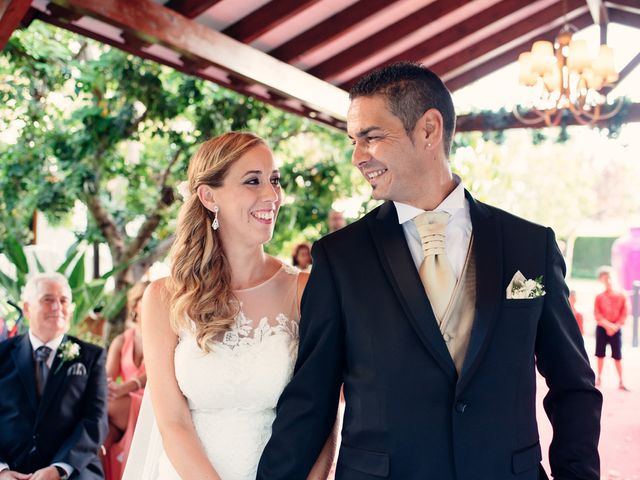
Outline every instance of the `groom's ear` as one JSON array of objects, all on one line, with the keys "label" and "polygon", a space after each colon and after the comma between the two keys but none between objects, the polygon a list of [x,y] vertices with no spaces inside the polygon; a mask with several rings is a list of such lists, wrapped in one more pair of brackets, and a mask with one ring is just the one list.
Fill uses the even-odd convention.
[{"label": "groom's ear", "polygon": [[424,112],[422,116],[418,120],[414,132],[414,138],[422,149],[426,150],[430,150],[441,145],[443,136],[443,119],[440,111],[434,108],[431,108]]}]

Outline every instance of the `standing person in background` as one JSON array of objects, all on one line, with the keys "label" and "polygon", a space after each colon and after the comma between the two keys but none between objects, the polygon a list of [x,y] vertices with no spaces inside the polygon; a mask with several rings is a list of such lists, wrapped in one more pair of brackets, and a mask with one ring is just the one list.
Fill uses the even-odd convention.
[{"label": "standing person in background", "polygon": [[328,229],[330,233],[334,232],[346,226],[346,221],[344,217],[342,212],[331,209],[329,212],[327,219]]},{"label": "standing person in background", "polygon": [[[146,374],[142,346],[142,339],[140,327],[140,313],[142,296],[149,282],[142,282],[133,286],[128,293],[127,311],[130,326],[113,340],[108,351],[107,362],[109,434],[105,443],[107,454],[103,461],[107,480],[119,480],[122,475],[123,467],[126,461],[142,399],[143,390],[146,385]],[[118,377],[122,378],[121,383],[117,382]]]},{"label": "standing person in background", "polygon": [[622,345],[621,329],[625,322],[628,313],[626,297],[624,293],[614,290],[612,280],[612,269],[608,266],[603,266],[598,269],[597,275],[598,279],[606,289],[596,297],[594,307],[594,314],[597,324],[596,337],[597,376],[596,385],[601,385],[603,366],[606,353],[606,346],[610,345],[612,357],[618,374],[620,390],[628,391],[623,381],[622,362],[622,355],[621,351]]},{"label": "standing person in background", "polygon": [[583,314],[577,311],[576,308],[577,295],[575,290],[570,290],[569,297],[569,302],[573,313],[580,330],[581,334],[584,334]]},{"label": "standing person in background", "polygon": [[312,265],[311,248],[309,244],[304,242],[295,246],[293,251],[292,258],[292,264],[296,267],[303,271],[308,271]]}]

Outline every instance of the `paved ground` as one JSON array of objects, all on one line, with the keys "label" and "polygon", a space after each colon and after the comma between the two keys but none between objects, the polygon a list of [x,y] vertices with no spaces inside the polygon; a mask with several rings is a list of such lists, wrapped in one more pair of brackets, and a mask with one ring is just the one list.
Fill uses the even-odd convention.
[{"label": "paved ground", "polygon": [[[600,443],[601,471],[601,480],[640,480],[640,348],[633,348],[631,344],[632,338],[631,320],[623,331],[623,369],[626,385],[632,391],[626,392],[618,390],[617,375],[611,358],[605,360],[601,390],[604,397]],[[593,299],[599,290],[596,282],[570,282],[571,288],[576,288],[578,295],[578,309],[585,315],[585,345],[595,370],[594,345],[594,336],[595,324],[592,314]],[[538,419],[546,467],[548,471],[546,458],[551,437],[551,429],[542,406],[542,400],[547,390],[544,380],[539,376],[538,387]]]}]

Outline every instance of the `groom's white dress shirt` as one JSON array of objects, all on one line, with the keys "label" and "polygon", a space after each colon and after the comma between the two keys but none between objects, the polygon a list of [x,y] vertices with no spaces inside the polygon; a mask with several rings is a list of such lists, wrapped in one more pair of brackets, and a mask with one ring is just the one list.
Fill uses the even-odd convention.
[{"label": "groom's white dress shirt", "polygon": [[[444,211],[450,215],[445,231],[445,249],[457,280],[459,279],[463,269],[472,233],[472,226],[469,205],[464,193],[464,187],[459,176],[454,175],[455,188],[433,211]],[[418,271],[424,258],[423,247],[417,228],[412,220],[425,211],[421,209],[398,202],[394,202],[399,222],[403,228],[404,234],[414,262]]]}]

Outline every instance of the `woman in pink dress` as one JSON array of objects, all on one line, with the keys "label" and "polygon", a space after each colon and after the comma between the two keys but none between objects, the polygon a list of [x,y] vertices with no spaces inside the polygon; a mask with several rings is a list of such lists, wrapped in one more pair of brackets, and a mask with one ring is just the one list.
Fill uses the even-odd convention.
[{"label": "woman in pink dress", "polygon": [[[106,454],[103,462],[105,470],[105,476],[107,480],[120,480],[129,450],[146,382],[146,374],[143,356],[139,319],[140,315],[140,300],[149,282],[135,284],[128,293],[128,307],[130,327],[112,341],[108,353],[107,364],[109,433],[105,442]],[[118,377],[121,381],[117,382]]]}]

